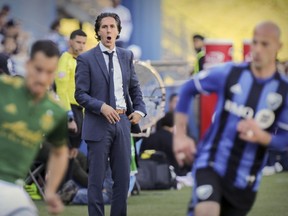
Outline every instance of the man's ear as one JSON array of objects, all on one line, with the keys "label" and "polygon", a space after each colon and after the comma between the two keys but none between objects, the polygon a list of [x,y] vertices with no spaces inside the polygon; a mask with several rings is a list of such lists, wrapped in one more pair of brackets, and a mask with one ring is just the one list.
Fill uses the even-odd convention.
[{"label": "man's ear", "polygon": [[278,47],[278,52],[281,48],[282,50],[283,44],[282,42],[279,42]]}]

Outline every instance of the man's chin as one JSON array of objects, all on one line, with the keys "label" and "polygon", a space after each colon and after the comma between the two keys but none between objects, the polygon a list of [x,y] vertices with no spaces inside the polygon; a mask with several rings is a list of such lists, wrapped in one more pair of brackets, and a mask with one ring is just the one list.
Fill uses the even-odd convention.
[{"label": "man's chin", "polygon": [[263,64],[259,63],[254,63],[253,65],[256,70],[262,70],[263,68]]},{"label": "man's chin", "polygon": [[46,89],[44,90],[37,88],[30,88],[30,91],[32,95],[36,98],[41,98],[45,95],[46,91]]}]

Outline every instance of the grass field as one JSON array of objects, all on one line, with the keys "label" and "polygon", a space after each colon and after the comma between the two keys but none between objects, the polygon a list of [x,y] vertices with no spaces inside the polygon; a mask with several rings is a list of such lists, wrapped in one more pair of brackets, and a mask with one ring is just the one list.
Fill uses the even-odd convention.
[{"label": "grass field", "polygon": [[[173,190],[157,191],[141,191],[140,195],[130,197],[128,200],[128,216],[185,216],[186,207],[191,193],[191,188],[186,187],[178,191]],[[256,202],[249,216],[288,216],[288,172],[286,172],[270,176],[264,177],[258,195]],[[60,216],[84,216],[88,215],[87,210],[87,206],[67,206],[64,213]],[[38,207],[40,212],[40,216],[49,216],[45,209],[45,205],[41,200],[35,203]],[[106,215],[109,215],[109,206],[105,207]]]}]

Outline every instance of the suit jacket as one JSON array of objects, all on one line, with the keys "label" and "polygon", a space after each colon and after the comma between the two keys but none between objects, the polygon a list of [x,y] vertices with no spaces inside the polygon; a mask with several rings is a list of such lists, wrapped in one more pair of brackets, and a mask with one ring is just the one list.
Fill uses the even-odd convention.
[{"label": "suit jacket", "polygon": [[[77,60],[76,75],[75,77],[76,81],[75,97],[78,103],[85,108],[85,112],[82,131],[82,138],[86,140],[97,141],[101,140],[109,123],[101,113],[101,106],[105,103],[109,105],[109,77],[103,54],[98,43],[96,47],[78,56]],[[117,46],[116,51],[122,73],[123,87],[124,95],[127,107],[127,116],[136,110],[140,111],[146,114],[145,104],[143,100],[141,89],[134,69],[132,52],[118,47]],[[136,133],[141,132],[139,125],[132,125],[131,132]]]}]

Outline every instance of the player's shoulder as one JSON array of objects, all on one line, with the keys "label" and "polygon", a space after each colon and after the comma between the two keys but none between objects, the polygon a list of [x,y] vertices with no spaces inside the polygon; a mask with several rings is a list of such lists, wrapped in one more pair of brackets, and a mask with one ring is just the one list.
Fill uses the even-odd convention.
[{"label": "player's shoulder", "polygon": [[66,114],[66,112],[65,108],[62,103],[58,100],[56,98],[55,93],[49,92],[47,94],[47,106],[51,109],[52,109],[56,112],[60,114]]},{"label": "player's shoulder", "polygon": [[70,53],[66,51],[67,52],[62,53],[62,54],[59,59],[59,63],[66,61],[70,61],[68,60],[73,59],[73,57]]},{"label": "player's shoulder", "polygon": [[234,68],[242,68],[244,69],[248,67],[249,65],[250,64],[246,62],[242,62],[240,63],[229,61],[231,62],[226,62],[218,64],[215,66],[211,67],[211,69],[216,69],[220,70],[220,69],[224,70],[228,70]]},{"label": "player's shoulder", "polygon": [[118,55],[124,55],[129,57],[127,58],[131,58],[133,56],[133,52],[131,50],[120,47],[118,47],[116,48],[117,54]]},{"label": "player's shoulder", "polygon": [[84,58],[84,59],[91,56],[91,55],[95,55],[99,45],[97,45],[97,46],[85,51],[78,56],[77,59],[80,58]]},{"label": "player's shoulder", "polygon": [[223,75],[225,75],[227,76],[232,73],[236,71],[238,72],[236,73],[249,69],[249,63],[245,62],[241,63],[233,62],[226,62],[217,65],[210,68],[209,71],[213,72],[217,72]]},{"label": "player's shoulder", "polygon": [[288,76],[282,73],[278,72],[279,74],[280,79],[287,84],[287,89],[288,87]]},{"label": "player's shoulder", "polygon": [[2,87],[3,88],[11,88],[18,89],[24,86],[24,79],[22,77],[16,76],[10,76],[5,74],[1,74],[0,77],[0,84]]}]

